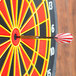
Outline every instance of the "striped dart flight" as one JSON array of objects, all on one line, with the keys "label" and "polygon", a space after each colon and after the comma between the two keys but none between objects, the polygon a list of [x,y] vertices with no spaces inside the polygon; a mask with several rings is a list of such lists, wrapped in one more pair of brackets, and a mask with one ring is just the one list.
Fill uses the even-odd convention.
[{"label": "striped dart flight", "polygon": [[58,37],[54,39],[59,43],[68,43],[72,42],[73,37],[71,33],[61,33],[59,34],[58,34],[54,37]]}]

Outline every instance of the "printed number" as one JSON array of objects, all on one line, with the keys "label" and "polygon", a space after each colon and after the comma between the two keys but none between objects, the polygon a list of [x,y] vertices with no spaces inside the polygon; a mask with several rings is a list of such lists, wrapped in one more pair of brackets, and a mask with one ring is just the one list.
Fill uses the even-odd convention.
[{"label": "printed number", "polygon": [[52,33],[56,32],[55,31],[54,25],[53,23],[51,29]]},{"label": "printed number", "polygon": [[55,53],[55,48],[53,47],[49,50],[52,51],[50,53],[52,54],[50,54],[52,57]]},{"label": "printed number", "polygon": [[47,72],[47,76],[51,76],[51,70],[50,68]]},{"label": "printed number", "polygon": [[53,8],[53,2],[51,0],[49,3],[49,10],[52,10]]}]

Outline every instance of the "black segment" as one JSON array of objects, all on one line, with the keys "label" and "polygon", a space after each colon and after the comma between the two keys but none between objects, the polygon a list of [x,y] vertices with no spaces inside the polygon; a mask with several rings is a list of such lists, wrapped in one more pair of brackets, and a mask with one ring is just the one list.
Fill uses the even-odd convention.
[{"label": "black segment", "polygon": [[0,37],[0,44],[1,44],[5,42],[11,38],[7,37]]},{"label": "black segment", "polygon": [[[3,65],[7,55],[10,49],[11,45],[9,47],[4,54],[0,59],[0,71]],[[1,51],[1,50],[0,49],[0,51]]]},{"label": "black segment", "polygon": [[12,21],[12,16],[11,9],[10,0],[5,0],[7,5],[7,6],[11,19]]},{"label": "black segment", "polygon": [[37,18],[35,13],[34,15],[35,20],[36,26],[37,24]]},{"label": "black segment", "polygon": [[18,12],[17,21],[19,17],[19,15],[20,9],[22,1],[23,0],[18,0]]},{"label": "black segment", "polygon": [[37,61],[37,62],[35,66],[40,74],[41,74],[43,66],[44,61],[39,55]]},{"label": "black segment", "polygon": [[48,13],[47,9],[46,2],[44,2],[46,11],[46,15],[48,19]]},{"label": "black segment", "polygon": [[27,0],[29,1],[31,0]]},{"label": "black segment", "polygon": [[34,0],[34,1],[36,8],[39,6],[42,1],[43,0]]},{"label": "black segment", "polygon": [[[56,65],[57,51],[57,44],[55,40],[53,39],[51,39],[51,48],[54,47],[55,51],[54,49],[55,54],[54,55],[50,55],[49,61],[48,68],[47,70],[51,69],[50,72],[52,76],[55,76],[56,69]],[[52,28],[52,23],[54,25],[55,31],[56,32],[49,31],[51,32],[51,36],[55,36],[57,33],[57,14],[56,9],[55,0],[46,0],[48,1],[48,5],[49,5],[49,1],[51,6],[51,3],[53,8],[49,10],[49,11],[50,17],[49,15],[51,22],[50,23]],[[46,76],[48,76],[47,74]],[[51,52],[51,51],[50,50],[50,52]]]},{"label": "black segment", "polygon": [[51,72],[53,72],[53,70],[56,70],[52,68],[55,67],[57,65],[54,66],[54,57],[56,56],[52,55],[54,56],[50,56],[48,69],[50,69],[51,67]]},{"label": "black segment", "polygon": [[36,40],[36,49],[35,49],[37,52],[38,44],[38,40]]},{"label": "black segment", "polygon": [[14,66],[14,53],[13,55],[12,62],[10,70],[9,76],[13,76],[13,72]]},{"label": "black segment", "polygon": [[20,28],[21,30],[22,27],[29,18],[30,17],[32,13],[31,14],[31,9],[29,8],[26,15]]},{"label": "black segment", "polygon": [[24,35],[30,35],[34,36],[35,34],[35,29],[33,29],[23,34]]},{"label": "black segment", "polygon": [[40,36],[46,36],[46,22],[44,22],[44,23],[40,25]]},{"label": "black segment", "polygon": [[10,30],[7,25],[3,19],[1,15],[0,16],[0,24],[4,27],[9,31],[10,31]]},{"label": "black segment", "polygon": [[[53,34],[51,31],[51,36],[55,36],[56,34],[56,28],[57,30],[55,21],[56,19],[55,18],[55,14],[56,10],[54,11],[54,2],[53,4],[53,9],[51,11],[50,9],[50,14],[51,24],[51,28],[53,23],[55,27],[53,28],[55,28],[55,32]],[[52,1],[53,3],[53,0],[50,1]],[[49,0],[47,0],[49,1],[51,0]]]},{"label": "black segment", "polygon": [[22,43],[21,44],[23,47],[25,51],[29,57],[31,59],[32,59],[33,51],[26,46]]},{"label": "black segment", "polygon": [[22,61],[19,51],[18,50],[19,56],[20,65],[21,71],[21,75],[23,76],[25,73],[26,72]]},{"label": "black segment", "polygon": [[48,54],[49,46],[49,42],[48,40],[47,46],[47,50],[46,59],[48,59]]},{"label": "black segment", "polygon": [[32,65],[28,72],[30,74],[31,71],[33,67]]}]

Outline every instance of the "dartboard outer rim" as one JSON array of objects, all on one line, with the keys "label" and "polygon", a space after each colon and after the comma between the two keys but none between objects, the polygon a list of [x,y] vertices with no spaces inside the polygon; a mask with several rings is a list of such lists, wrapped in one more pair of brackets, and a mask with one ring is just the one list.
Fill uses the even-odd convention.
[{"label": "dartboard outer rim", "polygon": [[[58,29],[57,16],[57,11],[56,4],[56,0],[53,0],[54,6],[54,11],[55,19],[56,31],[56,35],[58,33]],[[55,76],[56,72],[56,67],[57,55],[57,43],[55,43],[56,48],[55,53],[55,55],[53,67],[52,76]]]}]

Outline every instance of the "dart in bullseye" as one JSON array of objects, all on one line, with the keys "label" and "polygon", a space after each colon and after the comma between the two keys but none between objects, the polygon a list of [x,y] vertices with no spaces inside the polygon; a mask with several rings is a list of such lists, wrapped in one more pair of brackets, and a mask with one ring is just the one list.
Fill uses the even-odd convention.
[{"label": "dart in bullseye", "polygon": [[57,36],[52,37],[40,36],[29,36],[23,35],[19,36],[15,35],[15,38],[28,39],[54,39],[59,43],[68,43],[72,42],[73,37],[71,33],[61,33],[59,34],[55,35]]}]

